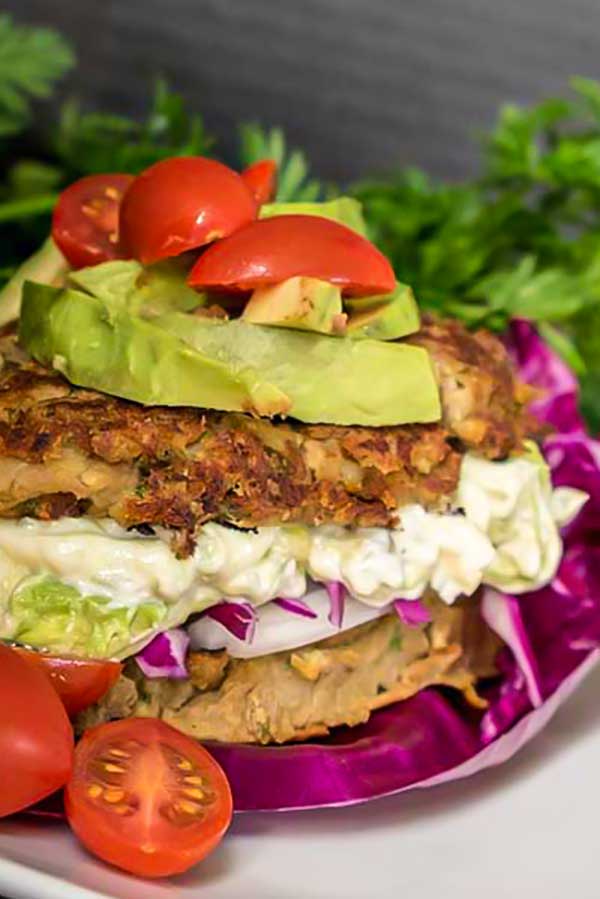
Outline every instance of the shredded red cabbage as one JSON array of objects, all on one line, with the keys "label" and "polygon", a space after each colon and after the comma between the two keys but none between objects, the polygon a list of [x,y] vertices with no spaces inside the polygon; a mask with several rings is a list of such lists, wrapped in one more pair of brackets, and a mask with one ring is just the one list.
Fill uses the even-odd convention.
[{"label": "shredded red cabbage", "polygon": [[400,598],[393,601],[393,606],[401,621],[408,627],[414,627],[431,621],[431,615],[425,604],[420,600],[409,600]]},{"label": "shredded red cabbage", "polygon": [[318,617],[316,612],[308,606],[308,604],[300,599],[288,598],[281,597],[273,600],[274,603],[284,610],[294,614],[313,619]]},{"label": "shredded red cabbage", "polygon": [[325,584],[330,603],[330,612],[328,617],[331,624],[338,628],[342,628],[345,606],[345,601],[347,593],[345,586],[342,582],[332,581]]},{"label": "shredded red cabbage", "polygon": [[222,601],[206,610],[204,614],[219,623],[238,639],[243,641],[252,642],[256,625],[256,610],[249,602],[241,600],[239,601]]},{"label": "shredded red cabbage", "polygon": [[536,708],[543,704],[540,673],[524,623],[519,602],[516,597],[501,593],[490,588],[484,588],[481,603],[482,616],[492,630],[496,632],[510,649],[514,660],[514,665],[509,663],[501,701],[497,708],[493,705],[483,718],[481,724],[483,741],[488,743],[503,731],[506,712],[511,703],[509,698],[514,692],[519,698],[517,704],[522,705],[522,694],[525,689],[531,707]]},{"label": "shredded red cabbage", "polygon": [[187,678],[188,674],[185,662],[190,640],[185,631],[181,627],[160,633],[135,657],[137,663],[144,675],[150,678],[159,678],[164,677],[182,679]]},{"label": "shredded red cabbage", "polygon": [[584,433],[584,423],[578,409],[578,384],[575,376],[568,367],[544,342],[529,322],[516,318],[511,324],[509,335],[509,349],[517,365],[522,380],[540,389],[540,397],[531,406],[531,411],[541,420],[547,422],[564,434],[574,431]]}]

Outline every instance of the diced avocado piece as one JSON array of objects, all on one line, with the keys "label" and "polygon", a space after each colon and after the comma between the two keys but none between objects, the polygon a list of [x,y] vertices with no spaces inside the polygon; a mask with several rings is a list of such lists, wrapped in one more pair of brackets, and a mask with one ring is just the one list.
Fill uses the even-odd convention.
[{"label": "diced avocado piece", "polygon": [[421,347],[371,340],[347,340],[305,332],[252,324],[243,320],[207,323],[205,319],[175,311],[149,321],[98,298],[70,289],[57,289],[28,282],[25,286],[19,335],[21,343],[38,361],[56,368],[74,383],[147,404],[178,405],[251,412],[261,415],[287,414],[302,421],[377,426],[440,420],[439,394],[428,352]]},{"label": "diced avocado piece", "polygon": [[347,325],[346,336],[356,339],[368,338],[382,340],[394,340],[418,331],[420,327],[419,311],[411,287],[398,283],[394,292],[385,296],[368,298],[373,302],[368,305],[362,300],[346,300],[346,308],[350,315]]},{"label": "diced avocado piece", "polygon": [[361,203],[354,198],[343,196],[333,200],[322,202],[295,202],[266,204],[261,207],[258,218],[269,218],[280,215],[300,214],[321,216],[338,222],[350,228],[363,236],[367,236],[367,227],[363,216]]},{"label": "diced avocado piece", "polygon": [[148,318],[173,310],[186,312],[203,305],[207,295],[197,292],[186,285],[186,278],[190,265],[186,257],[165,260],[146,267],[134,260],[116,260],[71,272],[68,278],[68,283],[108,302],[122,304],[131,311]]},{"label": "diced avocado piece", "polygon": [[324,334],[341,333],[345,330],[347,316],[343,312],[340,289],[327,282],[307,277],[294,277],[278,284],[256,289],[243,310],[242,318],[253,323],[311,331]]},{"label": "diced avocado piece", "polygon": [[54,284],[68,271],[69,266],[65,258],[59,250],[50,236],[38,250],[21,265],[0,292],[0,328],[19,317],[23,284],[27,279],[47,284]]}]

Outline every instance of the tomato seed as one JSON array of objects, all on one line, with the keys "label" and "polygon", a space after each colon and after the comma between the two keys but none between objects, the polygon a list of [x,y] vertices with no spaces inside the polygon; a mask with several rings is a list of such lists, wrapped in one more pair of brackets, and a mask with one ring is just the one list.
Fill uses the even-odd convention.
[{"label": "tomato seed", "polygon": [[187,788],[183,790],[183,794],[188,797],[194,799],[204,799],[204,792],[197,788]]}]

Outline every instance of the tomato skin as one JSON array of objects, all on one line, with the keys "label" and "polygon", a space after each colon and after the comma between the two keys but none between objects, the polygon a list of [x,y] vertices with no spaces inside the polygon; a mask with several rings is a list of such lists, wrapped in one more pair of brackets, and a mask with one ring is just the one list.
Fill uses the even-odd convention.
[{"label": "tomato skin", "polygon": [[121,206],[120,227],[123,244],[134,258],[147,264],[197,248],[232,233],[255,218],[257,209],[254,199],[239,174],[221,163],[204,157],[175,157],[154,164],[139,175],[126,193]]},{"label": "tomato skin", "polygon": [[41,670],[49,679],[60,698],[69,717],[73,718],[80,712],[92,705],[108,692],[120,675],[123,665],[119,662],[108,660],[91,660],[56,656],[19,647],[14,647],[15,651]]},{"label": "tomato skin", "polygon": [[364,296],[391,292],[395,284],[394,272],[389,262],[373,244],[344,225],[322,217],[309,215],[283,215],[253,222],[229,237],[208,248],[194,265],[188,279],[190,286],[229,291],[250,290],[263,285],[278,283],[296,276],[313,277],[338,285],[347,296]]},{"label": "tomato skin", "polygon": [[256,162],[242,171],[241,176],[254,197],[259,206],[269,202],[274,198],[277,186],[277,163],[271,159],[264,159]]},{"label": "tomato skin", "polygon": [[65,711],[56,693],[42,672],[8,647],[0,644],[0,755],[3,773],[0,794],[0,816],[5,816],[21,810],[39,801],[63,786],[69,778],[73,762],[73,732]]},{"label": "tomato skin", "polygon": [[95,265],[113,259],[124,258],[119,239],[119,206],[123,195],[135,178],[131,175],[125,174],[88,175],[73,183],[61,193],[53,214],[52,227],[52,237],[69,263],[75,268]]},{"label": "tomato skin", "polygon": [[200,744],[158,719],[132,718],[98,726],[86,732],[76,748],[73,774],[65,790],[65,810],[71,827],[86,848],[108,863],[142,877],[162,877],[183,872],[202,859],[218,845],[230,823],[232,815],[232,797],[227,779],[218,764]]}]

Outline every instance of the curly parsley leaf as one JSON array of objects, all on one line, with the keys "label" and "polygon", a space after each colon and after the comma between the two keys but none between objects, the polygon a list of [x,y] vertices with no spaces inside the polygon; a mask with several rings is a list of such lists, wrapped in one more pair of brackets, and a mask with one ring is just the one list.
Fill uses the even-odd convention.
[{"label": "curly parsley leaf", "polygon": [[374,239],[392,260],[399,278],[412,284],[423,308],[462,319],[470,326],[484,326],[502,332],[512,316],[522,316],[535,321],[546,339],[581,377],[583,409],[591,426],[600,427],[600,83],[578,77],[571,82],[573,93],[569,99],[549,99],[529,109],[508,105],[501,110],[495,127],[483,142],[483,172],[478,179],[451,186],[431,181],[422,172],[410,170],[354,186],[353,193],[363,201]]},{"label": "curly parsley leaf", "polygon": [[76,100],[64,104],[54,144],[57,157],[72,179],[82,175],[114,171],[137,173],[152,164],[167,157],[189,155],[209,155],[215,141],[207,133],[201,116],[188,114],[182,96],[172,91],[160,78],[156,83],[151,108],[146,118],[141,122],[127,117],[95,112],[83,112]]},{"label": "curly parsley leaf", "polygon": [[9,14],[0,14],[0,137],[15,135],[24,129],[31,121],[31,100],[46,98],[50,96],[56,83],[74,64],[74,55],[67,41],[53,29],[16,25]]},{"label": "curly parsley leaf", "polygon": [[308,162],[305,155],[301,150],[288,148],[283,130],[278,127],[266,129],[256,123],[245,123],[239,127],[240,145],[240,161],[244,167],[262,159],[272,159],[277,163],[278,181],[276,200],[280,202],[312,202],[331,194],[331,190],[327,190],[321,182],[311,176]]}]

